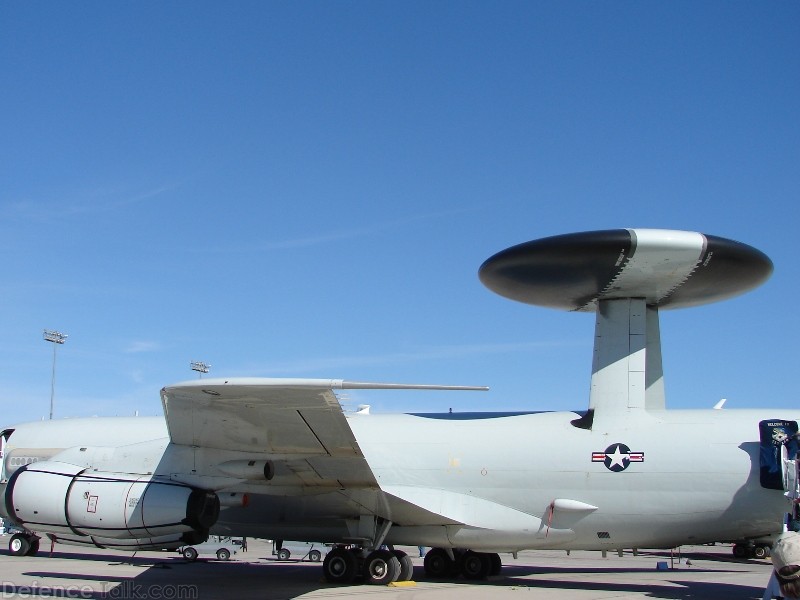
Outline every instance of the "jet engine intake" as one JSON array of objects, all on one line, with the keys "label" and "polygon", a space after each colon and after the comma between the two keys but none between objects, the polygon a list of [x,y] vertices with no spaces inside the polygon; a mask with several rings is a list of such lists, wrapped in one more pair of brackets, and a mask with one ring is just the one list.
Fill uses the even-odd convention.
[{"label": "jet engine intake", "polygon": [[168,536],[180,537],[187,533],[194,533],[204,537],[218,518],[220,506],[216,493],[152,477],[132,474],[91,471],[80,466],[53,461],[40,461],[21,468],[12,475],[5,491],[5,509],[12,521],[32,531],[67,536],[89,536],[110,540],[124,540],[150,538],[160,540]]}]

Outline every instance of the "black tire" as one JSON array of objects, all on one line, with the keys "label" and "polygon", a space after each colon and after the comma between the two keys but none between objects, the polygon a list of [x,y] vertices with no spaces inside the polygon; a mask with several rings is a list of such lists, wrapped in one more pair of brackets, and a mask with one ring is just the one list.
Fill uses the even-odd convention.
[{"label": "black tire", "polygon": [[9,541],[9,553],[13,556],[24,556],[30,551],[31,541],[29,537],[24,534],[18,533],[13,535]]},{"label": "black tire", "polygon": [[283,549],[279,550],[277,555],[279,560],[285,561],[290,559],[291,555],[290,551],[288,549],[282,548]]},{"label": "black tire", "polygon": [[28,550],[25,555],[28,556],[34,556],[38,553],[40,545],[40,540],[37,536],[29,540],[30,546]]},{"label": "black tire", "polygon": [[476,552],[469,550],[460,556],[460,570],[465,579],[472,580],[482,580],[487,578],[491,570],[492,565],[491,560],[488,554]]},{"label": "black tire", "polygon": [[424,560],[424,568],[427,577],[434,579],[440,579],[449,577],[453,570],[454,562],[443,548],[433,548],[426,553]]},{"label": "black tire", "polygon": [[400,571],[400,563],[398,559],[391,551],[385,550],[375,550],[368,555],[364,563],[364,579],[365,583],[373,585],[385,585],[397,581]]},{"label": "black tire", "polygon": [[230,559],[231,555],[230,551],[229,550],[225,548],[221,548],[216,552],[216,556],[218,560],[226,561]]},{"label": "black tire", "polygon": [[765,545],[757,545],[753,550],[753,556],[758,559],[765,559],[769,557],[771,553],[770,552],[770,547]]},{"label": "black tire", "polygon": [[397,581],[410,581],[413,579],[414,567],[411,557],[403,551],[395,550],[394,553],[400,564],[400,572]]},{"label": "black tire", "polygon": [[749,558],[750,554],[750,550],[746,545],[740,544],[735,544],[732,549],[733,557],[740,559],[744,559]]},{"label": "black tire", "polygon": [[356,575],[357,563],[355,555],[349,550],[342,548],[335,548],[327,554],[323,563],[323,573],[326,580],[331,583],[349,584],[353,581]]},{"label": "black tire", "polygon": [[313,562],[320,562],[322,557],[320,551],[316,550],[311,550],[308,555],[308,559]]},{"label": "black tire", "polygon": [[198,554],[197,550],[192,547],[187,547],[183,549],[182,554],[185,559],[189,561],[193,561],[197,560]]}]

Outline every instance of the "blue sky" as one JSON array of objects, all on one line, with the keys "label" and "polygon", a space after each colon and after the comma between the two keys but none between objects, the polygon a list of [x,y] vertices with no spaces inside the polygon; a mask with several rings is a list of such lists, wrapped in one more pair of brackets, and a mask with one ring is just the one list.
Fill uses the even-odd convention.
[{"label": "blue sky", "polygon": [[39,419],[48,414],[53,347],[41,340],[44,327],[70,334],[57,354],[55,416],[160,414],[159,388],[193,377],[190,360],[210,362],[213,376],[321,377],[371,381],[490,385],[489,393],[362,392],[350,396],[378,411],[583,409],[588,403],[593,317],[516,304],[485,290],[476,275],[482,261],[507,246],[550,235],[607,228],[654,227],[694,230],[735,239],[764,250],[776,263],[773,278],[754,292],[725,303],[661,313],[666,387],[670,407],[709,407],[725,396],[729,407],[796,407],[798,261],[796,238],[800,181],[800,3],[698,2],[19,2],[0,3],[0,276],[0,407],[4,424]]}]

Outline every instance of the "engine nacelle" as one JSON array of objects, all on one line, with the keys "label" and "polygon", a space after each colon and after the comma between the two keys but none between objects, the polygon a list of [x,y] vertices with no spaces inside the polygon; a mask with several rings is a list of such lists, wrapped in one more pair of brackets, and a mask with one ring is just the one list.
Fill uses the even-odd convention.
[{"label": "engine nacelle", "polygon": [[[147,476],[91,471],[76,465],[52,461],[41,461],[20,468],[9,479],[5,495],[5,509],[12,520],[32,531],[53,534],[58,538],[90,536],[98,539],[92,544],[128,546],[127,540],[144,540],[150,538],[156,545],[168,539],[181,540],[189,533],[193,537],[204,537],[219,515],[219,500],[215,493]],[[120,544],[111,544],[114,539]]]}]

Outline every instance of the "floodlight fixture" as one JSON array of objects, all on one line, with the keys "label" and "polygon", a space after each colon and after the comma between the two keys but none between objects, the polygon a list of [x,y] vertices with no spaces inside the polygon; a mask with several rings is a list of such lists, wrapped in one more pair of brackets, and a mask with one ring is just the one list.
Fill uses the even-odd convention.
[{"label": "floodlight fixture", "polygon": [[50,330],[44,330],[43,335],[43,340],[59,344],[64,344],[68,335],[58,331]]},{"label": "floodlight fixture", "polygon": [[191,361],[190,364],[191,369],[200,373],[201,378],[203,373],[208,373],[210,369],[211,365],[209,365],[201,361]]},{"label": "floodlight fixture", "polygon": [[51,421],[53,417],[54,407],[55,372],[56,366],[56,350],[58,345],[63,345],[67,339],[68,335],[58,331],[45,329],[43,332],[43,338],[45,341],[53,343],[53,355],[51,381],[51,388],[50,407],[49,418]]}]

